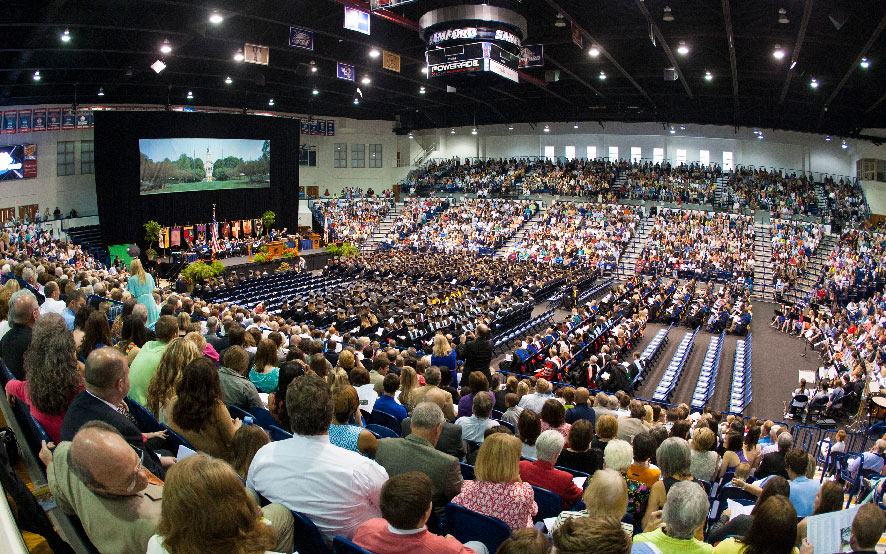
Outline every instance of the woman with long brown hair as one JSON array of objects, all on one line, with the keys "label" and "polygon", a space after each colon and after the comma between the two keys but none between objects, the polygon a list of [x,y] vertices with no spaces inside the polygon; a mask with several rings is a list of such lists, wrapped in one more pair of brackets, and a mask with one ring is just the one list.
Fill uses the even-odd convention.
[{"label": "woman with long brown hair", "polygon": [[156,416],[160,421],[165,423],[168,418],[166,408],[170,399],[174,396],[176,385],[180,382],[183,370],[193,360],[201,357],[201,353],[193,342],[182,338],[173,338],[165,348],[156,371],[150,381],[146,395],[146,408]]},{"label": "woman with long brown hair", "polygon": [[[714,554],[796,554],[797,550],[795,546],[797,539],[797,514],[788,497],[781,495],[773,495],[755,507],[754,512],[751,517],[751,524],[747,532],[739,538],[730,537],[720,542],[714,550]],[[812,554],[814,545],[804,538],[799,554]]]},{"label": "woman with long brown hair", "polygon": [[100,311],[92,311],[89,315],[84,328],[84,335],[77,349],[78,356],[84,363],[89,354],[92,350],[106,346],[113,346],[114,342],[111,336],[110,329],[106,315]]},{"label": "woman with long brown hair", "polygon": [[760,506],[771,497],[779,495],[786,497],[790,497],[790,487],[788,481],[779,475],[768,478],[750,515],[739,515],[732,517],[729,509],[723,510],[720,519],[712,525],[708,533],[707,542],[714,544],[730,536],[740,536],[745,534],[751,526],[752,518]]}]

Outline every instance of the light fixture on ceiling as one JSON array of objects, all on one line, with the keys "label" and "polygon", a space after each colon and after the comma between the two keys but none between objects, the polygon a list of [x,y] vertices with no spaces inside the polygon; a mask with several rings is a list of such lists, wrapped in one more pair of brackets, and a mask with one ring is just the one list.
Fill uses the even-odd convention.
[{"label": "light fixture on ceiling", "polygon": [[191,100],[195,99],[194,98],[193,92],[189,90],[189,91],[187,92],[186,99]]},{"label": "light fixture on ceiling", "polygon": [[426,90],[424,86],[421,86],[419,90],[419,94],[425,94],[426,92]]},{"label": "light fixture on ceiling", "polygon": [[705,80],[710,81],[714,80],[713,79],[713,75],[710,71],[706,71],[704,76]]},{"label": "light fixture on ceiling", "polygon": [[161,46],[160,48],[160,52],[166,54],[171,53],[172,49],[171,45],[168,39],[164,39],[164,41]]},{"label": "light fixture on ceiling", "polygon": [[411,131],[408,135],[409,140],[410,139],[413,139],[414,137],[413,133]]},{"label": "light fixture on ceiling", "polygon": [[215,11],[209,15],[209,22],[216,25],[221,24],[224,20],[224,18],[219,12]]},{"label": "light fixture on ceiling", "polygon": [[598,47],[599,46],[593,45],[590,49],[588,53],[590,56],[595,58],[599,56],[600,55],[600,51]]},{"label": "light fixture on ceiling", "polygon": [[666,5],[663,9],[663,15],[662,19],[666,22],[670,22],[674,21],[674,17],[672,13],[671,7]]},{"label": "light fixture on ceiling", "polygon": [[313,73],[317,72],[317,67],[316,62],[312,60],[309,64],[310,70]]},{"label": "light fixture on ceiling", "polygon": [[847,144],[845,140],[843,140],[841,146],[842,149],[848,149],[849,145]]},{"label": "light fixture on ceiling", "polygon": [[601,71],[599,74],[599,79],[601,80],[605,80],[607,77],[605,73],[606,72]]},{"label": "light fixture on ceiling", "polygon": [[680,130],[685,130],[686,128],[686,127],[682,125],[678,128],[680,128]]},{"label": "light fixture on ceiling", "polygon": [[369,57],[373,58],[377,58],[381,55],[378,49],[374,47],[370,49],[368,53]]},{"label": "light fixture on ceiling", "polygon": [[427,66],[423,66],[420,71],[422,72],[420,73],[427,74],[428,72],[428,68]]},{"label": "light fixture on ceiling", "polygon": [[513,125],[508,125],[507,129],[510,131],[514,130],[514,129]]},{"label": "light fixture on ceiling", "polygon": [[34,81],[38,81],[42,78],[39,70],[36,70],[33,75],[33,79]]},{"label": "light fixture on ceiling", "polygon": [[226,78],[224,82],[229,85],[233,83],[233,81],[231,77],[230,76],[226,76]]},{"label": "light fixture on ceiling", "polygon": [[319,95],[319,90],[315,88],[313,89],[312,90],[312,95],[317,96],[315,95]]},{"label": "light fixture on ceiling", "polygon": [[686,55],[688,54],[690,50],[689,46],[684,42],[686,41],[679,41],[677,49],[677,53],[681,54],[682,55]]},{"label": "light fixture on ceiling", "polygon": [[245,57],[242,49],[238,49],[235,53],[233,57],[234,61],[240,62],[244,61]]},{"label": "light fixture on ceiling", "polygon": [[478,131],[477,132],[477,128],[472,128],[471,134],[473,135],[477,135]]},{"label": "light fixture on ceiling", "polygon": [[772,55],[775,59],[780,60],[784,58],[785,56],[785,52],[783,48],[779,45],[775,45]]},{"label": "light fixture on ceiling", "polygon": [[577,122],[575,123],[574,123],[573,127],[574,129],[578,129],[579,128],[579,124]]},{"label": "light fixture on ceiling", "polygon": [[779,24],[788,24],[789,20],[787,16],[787,11],[785,8],[781,8],[777,11],[779,15],[777,20]]},{"label": "light fixture on ceiling", "polygon": [[763,139],[765,138],[763,134],[761,133],[757,135],[757,138],[762,140]]},{"label": "light fixture on ceiling", "polygon": [[268,104],[270,106],[274,106],[275,104],[274,98],[270,98]]},{"label": "light fixture on ceiling", "polygon": [[71,35],[68,29],[65,29],[61,35],[60,36],[60,40],[63,42],[69,42],[71,39]]},{"label": "light fixture on ceiling", "polygon": [[814,88],[818,88],[819,84],[819,83],[816,78],[812,77],[810,81],[810,87],[816,89]]},{"label": "light fixture on ceiling", "polygon": [[355,97],[353,100],[353,104],[358,105],[360,102],[359,98]]},{"label": "light fixture on ceiling", "polygon": [[166,67],[166,66],[165,62],[161,59],[157,59],[150,66],[153,71],[158,74],[162,72]]},{"label": "light fixture on ceiling", "polygon": [[545,125],[544,129],[542,130],[547,133],[551,132],[550,131],[550,129],[549,125]]},{"label": "light fixture on ceiling", "polygon": [[829,142],[833,139],[829,136],[826,136],[825,139],[828,143]]},{"label": "light fixture on ceiling", "polygon": [[361,84],[367,85],[371,83],[371,80],[368,75],[364,75],[362,79],[361,80]]},{"label": "light fixture on ceiling", "polygon": [[790,65],[789,69],[792,70],[796,67],[797,63],[797,61],[795,60],[793,60]]},{"label": "light fixture on ceiling", "polygon": [[562,13],[558,13],[557,16],[554,26],[561,28],[566,27],[566,21],[564,16]]},{"label": "light fixture on ceiling", "polygon": [[450,131],[450,134],[455,134],[455,130],[453,127]]},{"label": "light fixture on ceiling", "polygon": [[867,69],[870,65],[868,58],[864,57],[863,57],[860,62],[860,67],[864,69]]},{"label": "light fixture on ceiling", "polygon": [[103,88],[104,87],[100,87],[98,92],[97,95],[100,96],[104,96],[105,94]]},{"label": "light fixture on ceiling", "polygon": [[671,134],[675,134],[676,132],[676,131],[672,126],[669,130],[670,135]]}]

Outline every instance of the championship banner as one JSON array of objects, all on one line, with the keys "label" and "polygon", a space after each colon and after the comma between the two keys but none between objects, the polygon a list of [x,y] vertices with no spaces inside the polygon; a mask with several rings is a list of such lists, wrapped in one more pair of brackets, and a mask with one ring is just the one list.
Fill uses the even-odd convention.
[{"label": "championship banner", "polygon": [[572,39],[573,43],[577,45],[580,49],[583,48],[583,36],[580,28],[573,22],[571,22],[571,31]]},{"label": "championship banner", "polygon": [[2,129],[2,134],[14,134],[17,129],[17,121],[18,111],[7,111],[3,112]]},{"label": "championship banner", "polygon": [[33,178],[37,177],[37,144],[22,144],[23,156],[23,161],[22,174],[23,178]]},{"label": "championship banner", "polygon": [[291,26],[289,33],[289,47],[300,48],[313,51],[314,49],[314,33],[310,30],[298,27]]},{"label": "championship banner", "polygon": [[77,115],[76,122],[76,128],[87,128],[89,125],[90,116],[89,112],[82,112]]},{"label": "championship banner", "polygon": [[541,43],[537,45],[525,45],[521,48],[519,56],[519,68],[541,67],[544,66],[544,47]]},{"label": "championship banner", "polygon": [[370,13],[346,5],[344,8],[344,19],[343,28],[369,35],[370,35]]},{"label": "championship banner", "polygon": [[382,58],[382,64],[383,68],[392,71],[400,73],[401,61],[400,55],[383,49]]},{"label": "championship banner", "polygon": [[32,131],[45,131],[47,127],[47,121],[46,116],[47,112],[44,108],[39,110],[34,110],[32,118]]},{"label": "championship banner", "polygon": [[326,133],[327,136],[334,136],[335,134],[335,124],[334,120],[327,120]]},{"label": "championship banner", "polygon": [[347,80],[355,83],[355,74],[356,74],[354,66],[338,62],[336,75],[338,79]]},{"label": "championship banner", "polygon": [[20,110],[18,113],[18,120],[17,133],[23,133],[30,132],[32,123],[32,110]]},{"label": "championship banner", "polygon": [[309,134],[312,135],[318,135],[319,133],[319,128],[318,121],[313,119],[310,123],[309,128]]},{"label": "championship banner", "polygon": [[300,133],[305,135],[309,134],[310,128],[309,126],[311,121],[305,118],[301,118],[300,121]]},{"label": "championship banner", "polygon": [[62,111],[62,123],[61,127],[64,129],[74,129],[76,124],[76,119],[77,113],[72,109],[67,109]]},{"label": "championship banner", "polygon": [[59,130],[61,127],[62,118],[62,114],[61,110],[57,109],[51,109],[47,111],[47,130],[52,131]]},{"label": "championship banner", "polygon": [[327,124],[326,120],[319,120],[318,123],[318,135],[325,136],[327,133]]}]

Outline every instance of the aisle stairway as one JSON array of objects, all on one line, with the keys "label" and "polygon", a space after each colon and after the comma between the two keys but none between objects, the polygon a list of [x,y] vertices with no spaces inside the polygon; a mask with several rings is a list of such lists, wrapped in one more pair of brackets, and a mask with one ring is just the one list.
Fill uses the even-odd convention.
[{"label": "aisle stairway", "polygon": [[384,219],[374,228],[371,237],[364,242],[361,246],[361,252],[371,252],[377,249],[382,240],[387,236],[396,220],[400,216],[401,204],[395,203],[393,207],[389,209],[388,213]]},{"label": "aisle stairway", "polygon": [[530,220],[524,223],[522,227],[495,253],[494,258],[499,259],[505,258],[510,254],[513,247],[518,243],[522,241],[528,232],[536,226],[536,224],[543,220],[547,212],[544,202],[539,201],[539,208]]},{"label": "aisle stairway", "polygon": [[717,179],[715,193],[715,205],[720,206],[726,206],[729,202],[729,179],[726,175]]},{"label": "aisle stairway", "polygon": [[[755,223],[755,253],[754,297],[766,300],[775,300],[775,268],[771,260],[772,250],[771,235],[767,224]],[[808,263],[806,269],[793,288],[788,288],[784,297],[790,301],[806,301],[812,289],[817,282],[822,273],[838,239],[837,235],[830,235],[826,234]]]},{"label": "aisle stairway", "polygon": [[793,301],[806,301],[821,277],[828,267],[828,260],[833,253],[836,244],[839,239],[839,235],[825,235],[807,267],[807,269],[798,281],[792,294],[788,294],[788,298]]},{"label": "aisle stairway", "polygon": [[618,276],[622,278],[628,278],[634,275],[636,271],[637,261],[649,235],[653,227],[652,223],[648,222],[649,218],[644,217],[639,220],[637,232],[632,239],[623,253],[618,265]]}]

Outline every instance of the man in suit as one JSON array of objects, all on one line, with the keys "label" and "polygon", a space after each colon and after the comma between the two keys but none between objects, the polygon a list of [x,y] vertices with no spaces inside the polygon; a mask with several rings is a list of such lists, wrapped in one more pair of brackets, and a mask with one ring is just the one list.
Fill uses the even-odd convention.
[{"label": "man in suit", "polygon": [[639,433],[643,432],[647,430],[642,420],[645,415],[645,409],[642,403],[638,400],[631,400],[629,404],[629,411],[630,413],[628,417],[622,416],[618,418],[618,438],[627,442],[631,443],[634,436]]},{"label": "man in suit", "polygon": [[227,335],[220,337],[217,335],[218,321],[218,317],[212,316],[207,319],[206,326],[206,333],[204,336],[208,344],[212,345],[215,350],[220,353],[229,347],[230,344]]},{"label": "man in suit", "polygon": [[755,473],[755,477],[759,479],[773,475],[777,475],[788,478],[785,462],[785,455],[791,447],[793,442],[792,435],[787,432],[783,432],[778,436],[777,441],[778,450],[764,455],[760,465]]},{"label": "man in suit", "polygon": [[594,427],[596,422],[596,415],[594,409],[588,405],[589,395],[589,390],[583,386],[576,389],[574,399],[574,407],[566,410],[565,421],[571,425],[581,419],[588,420]]},{"label": "man in suit", "polygon": [[161,435],[155,434],[144,435],[138,428],[125,406],[124,399],[129,391],[129,368],[122,353],[114,347],[105,347],[93,351],[88,356],[85,367],[85,390],[78,393],[65,414],[60,435],[62,441],[71,441],[82,426],[91,421],[102,421],[109,424],[117,430],[143,460],[144,467],[161,479],[165,477],[165,468],[176,461],[171,457],[160,457],[144,439]]},{"label": "man in suit", "polygon": [[36,297],[28,290],[19,290],[12,294],[9,300],[10,311],[13,315],[12,325],[9,330],[0,341],[0,356],[7,367],[17,380],[26,380],[23,358],[25,352],[30,345],[33,327],[40,313]]},{"label": "man in suit", "polygon": [[[466,446],[462,438],[462,427],[453,423],[444,421],[440,436],[435,446],[437,450],[458,458],[459,460],[463,460],[466,453]],[[433,403],[443,409],[447,401],[448,393],[438,388],[428,390],[424,397],[424,401]],[[411,432],[411,418],[407,418],[401,422],[402,436],[407,437]]]},{"label": "man in suit", "polygon": [[412,432],[404,438],[389,438],[379,440],[376,461],[385,468],[390,477],[417,469],[431,478],[434,485],[433,504],[435,513],[439,516],[444,515],[446,504],[460,492],[463,481],[458,460],[454,456],[435,450],[445,422],[442,410],[437,405],[430,402],[421,402],[414,410],[410,420]]},{"label": "man in suit", "polygon": [[[442,378],[442,374],[440,368],[436,366],[429,366],[424,372],[426,385],[419,387],[413,392],[413,397],[416,404],[420,403],[424,400],[426,393],[433,389],[442,390],[439,387]],[[452,422],[456,417],[453,400],[451,394],[443,389],[446,399],[442,407],[445,419]]]},{"label": "man in suit", "polygon": [[490,366],[493,356],[493,350],[491,342],[489,340],[489,329],[485,324],[481,324],[477,328],[476,338],[467,343],[467,334],[462,336],[461,343],[456,349],[459,358],[465,361],[461,386],[466,386],[468,376],[475,371],[481,371],[486,377],[488,382],[492,382],[490,370]]}]

